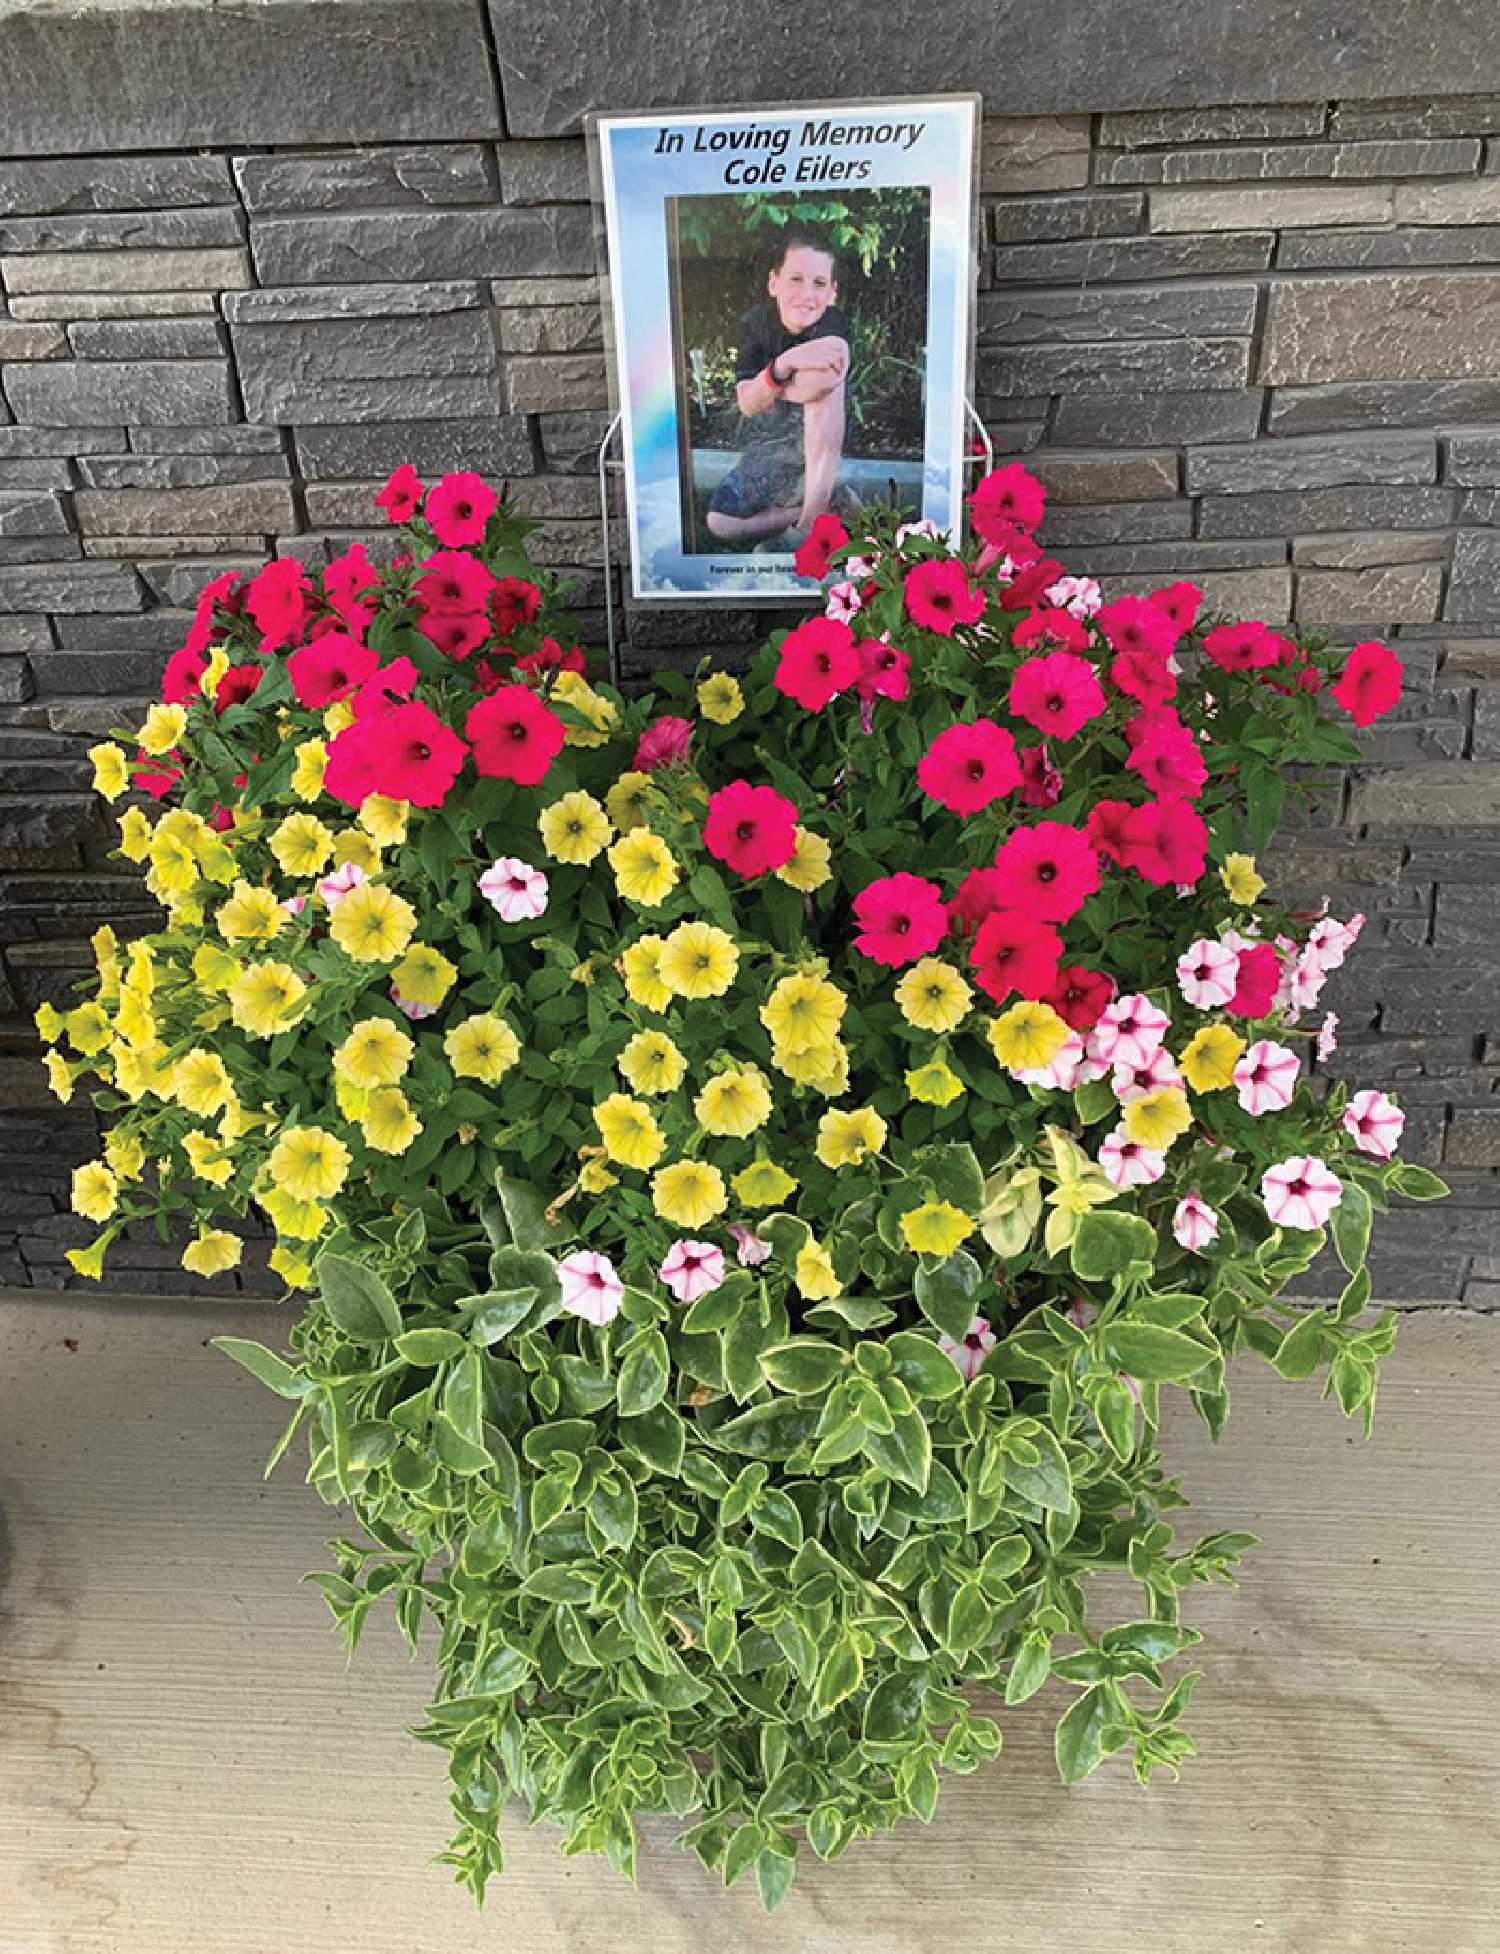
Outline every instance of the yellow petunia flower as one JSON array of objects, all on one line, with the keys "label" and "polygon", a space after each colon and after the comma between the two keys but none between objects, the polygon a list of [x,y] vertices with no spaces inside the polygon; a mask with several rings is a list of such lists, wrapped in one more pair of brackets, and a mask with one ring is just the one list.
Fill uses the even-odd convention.
[{"label": "yellow petunia flower", "polygon": [[45,1001],[36,1008],[32,1019],[41,1038],[48,1043],[56,1043],[64,1034],[67,1020],[50,1001]]},{"label": "yellow petunia flower", "polygon": [[198,856],[190,842],[179,834],[168,830],[162,822],[153,834],[148,853],[150,868],[147,879],[149,887],[164,900],[187,895],[200,879]]},{"label": "yellow petunia flower", "polygon": [[731,1184],[740,1202],[749,1207],[780,1206],[799,1186],[797,1179],[770,1160],[761,1159],[754,1162],[734,1176]]},{"label": "yellow petunia flower", "polygon": [[220,908],[216,920],[219,931],[228,942],[270,942],[287,923],[287,916],[273,892],[240,879],[235,882],[230,896]]},{"label": "yellow petunia flower", "polygon": [[775,877],[799,892],[806,893],[816,890],[831,879],[831,846],[826,838],[799,826],[794,829],[794,852],[788,861],[774,871]]},{"label": "yellow petunia flower", "polygon": [[633,1091],[653,1095],[674,1091],[685,1076],[686,1061],[677,1046],[664,1032],[642,1031],[635,1034],[620,1053],[617,1063],[620,1071]]},{"label": "yellow petunia flower", "polygon": [[840,1296],[842,1288],[827,1250],[814,1239],[809,1239],[798,1253],[794,1267],[794,1277],[799,1293],[808,1301],[828,1300]]},{"label": "yellow petunia flower", "polygon": [[358,829],[350,827],[336,832],[334,836],[334,861],[336,866],[352,864],[362,869],[368,877],[375,875],[381,866],[380,850],[371,837]]},{"label": "yellow petunia flower", "polygon": [[661,964],[666,941],[658,935],[649,935],[642,938],[623,952],[620,965],[628,994],[634,1002],[650,1010],[665,1011],[671,1003],[673,994],[661,977]]},{"label": "yellow petunia flower", "polygon": [[580,673],[561,670],[553,681],[550,698],[580,715],[588,723],[583,726],[568,724],[565,731],[565,744],[572,747],[589,748],[604,745],[618,722],[618,713],[613,703],[593,689]]},{"label": "yellow petunia flower", "polygon": [[279,1243],[272,1249],[268,1258],[269,1265],[291,1288],[308,1288],[312,1279],[312,1267],[306,1257]]},{"label": "yellow petunia flower", "polygon": [[613,831],[604,807],[590,794],[580,789],[565,794],[543,810],[537,822],[545,851],[554,859],[567,865],[585,865],[594,860],[610,841]]},{"label": "yellow petunia flower", "polygon": [[234,1269],[240,1262],[243,1246],[240,1238],[225,1230],[201,1228],[195,1240],[186,1246],[181,1257],[181,1266],[188,1271],[207,1278]]},{"label": "yellow petunia flower", "polygon": [[336,700],[324,709],[322,720],[325,731],[331,740],[354,724],[355,718],[352,706],[348,700]]},{"label": "yellow petunia flower", "polygon": [[895,999],[907,1022],[919,1029],[939,1033],[949,1033],[956,1029],[968,1014],[973,998],[971,987],[959,972],[940,958],[928,956],[913,964],[895,989]]},{"label": "yellow petunia flower", "polygon": [[622,774],[605,796],[605,806],[612,823],[622,834],[647,824],[650,795],[654,784],[649,773],[642,771],[629,771]]},{"label": "yellow petunia flower", "polygon": [[243,966],[240,961],[214,944],[205,941],[194,952],[192,962],[193,973],[199,985],[205,989],[218,992],[227,991],[241,973]]},{"label": "yellow petunia flower", "polygon": [[392,963],[402,956],[409,944],[417,922],[416,912],[406,900],[387,888],[368,881],[359,884],[340,898],[330,920],[329,932],[334,942],[358,963]]},{"label": "yellow petunia flower", "polygon": [[276,1189],[298,1201],[327,1201],[337,1194],[346,1180],[351,1157],[348,1147],[335,1135],[316,1125],[300,1125],[284,1130],[273,1148],[265,1169]]},{"label": "yellow petunia flower", "polygon": [[125,752],[116,742],[104,741],[96,744],[88,750],[88,756],[93,764],[93,788],[111,803],[126,792],[130,784],[130,775]]},{"label": "yellow petunia flower", "polygon": [[509,1024],[494,1014],[477,1014],[449,1028],[444,1037],[444,1051],[456,1075],[475,1078],[486,1084],[495,1084],[519,1059],[522,1044]]},{"label": "yellow petunia flower", "polygon": [[406,840],[410,803],[377,792],[367,795],[361,804],[357,816],[358,823],[380,847],[395,846]]},{"label": "yellow petunia flower", "polygon": [[200,1117],[210,1118],[221,1112],[235,1096],[232,1082],[221,1056],[203,1047],[194,1047],[179,1058],[173,1067],[172,1086],[174,1099],[186,1110]]},{"label": "yellow petunia flower", "polygon": [[369,1093],[361,1123],[361,1130],[367,1144],[376,1150],[391,1155],[401,1155],[424,1129],[402,1091],[397,1086],[377,1088]]},{"label": "yellow petunia flower", "polygon": [[317,799],[321,793],[327,761],[327,744],[323,740],[311,739],[300,742],[294,749],[295,764],[290,777],[291,791],[298,799],[309,802]]},{"label": "yellow petunia flower", "polygon": [[73,1096],[74,1072],[57,1051],[48,1051],[43,1057],[48,1076],[49,1088],[60,1103],[68,1104]]},{"label": "yellow petunia flower", "polygon": [[144,1146],[140,1140],[116,1126],[104,1138],[104,1152],[108,1164],[120,1182],[132,1182],[139,1178],[144,1168],[146,1155]]},{"label": "yellow petunia flower", "polygon": [[825,1050],[835,1043],[848,1001],[840,990],[821,976],[799,971],[780,980],[758,1015],[782,1053],[794,1056]]},{"label": "yellow petunia flower", "polygon": [[697,921],[681,923],[666,937],[660,960],[660,979],[672,994],[689,999],[723,996],[730,989],[738,968],[739,952],[732,938],[716,925]]},{"label": "yellow petunia flower", "polygon": [[801,1052],[788,1052],[780,1044],[773,1044],[772,1058],[777,1067],[797,1083],[809,1086],[830,1098],[837,1097],[847,1088],[850,1072],[848,1050],[839,1039]]},{"label": "yellow petunia flower", "polygon": [[1037,1069],[1050,1064],[1069,1037],[1070,1029],[1065,1020],[1048,1004],[1023,1000],[1015,1003],[989,1024],[987,1032],[988,1039],[999,1063],[1012,1072]]},{"label": "yellow petunia flower", "polygon": [[322,1231],[328,1219],[328,1210],[317,1200],[300,1199],[281,1189],[267,1186],[257,1197],[261,1206],[272,1221],[279,1234],[290,1236],[298,1240],[315,1240]]},{"label": "yellow petunia flower", "polygon": [[728,1202],[728,1195],[722,1175],[716,1167],[704,1162],[683,1160],[660,1169],[652,1176],[651,1189],[654,1208],[661,1217],[677,1227],[695,1229],[704,1226],[724,1210]]},{"label": "yellow petunia flower", "polygon": [[306,1005],[307,989],[302,979],[285,963],[268,960],[246,966],[227,992],[232,1020],[239,1028],[257,1036],[269,1038],[297,1021]]},{"label": "yellow petunia flower", "polygon": [[391,973],[393,982],[405,1001],[435,1007],[444,1000],[457,977],[457,967],[437,949],[425,944],[414,944]]},{"label": "yellow petunia flower", "polygon": [[74,1212],[88,1219],[103,1222],[115,1211],[118,1197],[118,1184],[115,1175],[103,1161],[94,1161],[74,1169],[71,1178],[71,1205]]},{"label": "yellow petunia flower", "polygon": [[134,1044],[116,1043],[112,1050],[114,1065],[114,1084],[134,1103],[149,1094],[167,1101],[172,1097],[172,1067],[165,1045],[158,1039],[153,1038]]},{"label": "yellow petunia flower", "polygon": [[815,1151],[821,1163],[831,1169],[857,1164],[871,1153],[878,1153],[885,1144],[888,1129],[885,1120],[870,1107],[851,1111],[829,1109],[820,1118]]},{"label": "yellow petunia flower", "polygon": [[102,996],[112,996],[118,991],[121,981],[121,972],[118,937],[113,928],[105,923],[95,930],[90,939],[100,980]]},{"label": "yellow petunia flower", "polygon": [[610,849],[608,858],[615,874],[617,889],[622,898],[646,907],[658,907],[678,882],[680,872],[668,844],[648,827],[640,826],[623,835]]},{"label": "yellow petunia flower", "polygon": [[74,1050],[84,1056],[91,1056],[105,1049],[111,1041],[112,1027],[108,1013],[100,1002],[90,1001],[68,1012],[66,1019],[67,1037]]},{"label": "yellow petunia flower", "polygon": [[121,852],[130,862],[139,863],[147,859],[150,849],[153,832],[152,824],[142,810],[136,807],[126,809],[119,819],[120,845]]},{"label": "yellow petunia flower", "polygon": [[201,695],[212,702],[216,697],[219,684],[230,668],[230,660],[226,647],[222,645],[211,646],[208,660],[198,682],[198,688]]},{"label": "yellow petunia flower", "polygon": [[1127,1137],[1137,1145],[1156,1151],[1167,1151],[1193,1124],[1185,1093],[1178,1087],[1162,1087],[1143,1094],[1125,1105],[1123,1112],[1123,1123]]},{"label": "yellow petunia flower", "polygon": [[1254,856],[1241,853],[1229,853],[1220,871],[1220,879],[1231,900],[1239,905],[1246,906],[1254,903],[1266,887],[1265,879],[1258,873]]},{"label": "yellow petunia flower", "polygon": [[110,1237],[106,1235],[98,1238],[85,1249],[70,1248],[65,1251],[68,1263],[78,1274],[95,1281],[101,1280],[105,1253]]},{"label": "yellow petunia flower", "polygon": [[153,756],[165,755],[177,747],[186,729],[188,715],[181,704],[168,705],[158,703],[150,708],[138,734],[139,744],[146,753]]},{"label": "yellow petunia flower", "polygon": [[338,1074],[358,1088],[390,1087],[397,1084],[407,1071],[415,1048],[412,1038],[386,1018],[371,1017],[356,1023],[333,1054],[333,1065]]},{"label": "yellow petunia flower", "polygon": [[732,724],[743,712],[745,703],[742,690],[736,678],[727,673],[716,673],[700,682],[697,688],[697,703],[703,716],[714,723],[722,725]]},{"label": "yellow petunia flower", "polygon": [[764,1075],[756,1067],[746,1067],[711,1077],[698,1094],[694,1103],[695,1116],[705,1131],[717,1137],[744,1138],[766,1122],[772,1111],[772,1095]]},{"label": "yellow petunia flower", "polygon": [[233,1176],[234,1164],[220,1138],[195,1130],[184,1134],[181,1142],[195,1177],[213,1186],[225,1186]]},{"label": "yellow petunia flower", "polygon": [[286,875],[297,877],[313,877],[322,874],[332,856],[334,844],[333,834],[315,815],[298,811],[286,817],[270,835],[268,845],[279,866]]},{"label": "yellow petunia flower", "polygon": [[929,1201],[901,1215],[902,1231],[909,1247],[917,1253],[946,1258],[954,1252],[973,1231],[975,1222],[960,1209],[947,1201]]},{"label": "yellow petunia flower", "polygon": [[905,1084],[913,1100],[939,1107],[945,1107],[963,1094],[966,1089],[963,1082],[945,1062],[935,1060],[905,1072]]},{"label": "yellow petunia flower", "polygon": [[666,1149],[666,1141],[648,1106],[624,1094],[614,1093],[593,1108],[593,1117],[609,1158],[621,1165],[643,1170],[652,1168]]},{"label": "yellow petunia flower", "polygon": [[1228,1024],[1215,1023],[1201,1026],[1193,1035],[1179,1058],[1180,1070],[1193,1090],[1203,1094],[1232,1086],[1234,1066],[1246,1048],[1246,1042]]}]

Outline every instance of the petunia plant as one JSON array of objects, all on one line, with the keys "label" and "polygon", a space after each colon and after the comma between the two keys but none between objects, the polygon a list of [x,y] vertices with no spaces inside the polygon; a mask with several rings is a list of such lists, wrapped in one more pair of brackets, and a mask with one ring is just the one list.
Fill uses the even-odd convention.
[{"label": "petunia plant", "polygon": [[[293,558],[209,584],[143,727],[94,749],[97,777],[165,920],[128,946],[100,931],[97,980],[76,1008],[39,1012],[53,1086],[64,1099],[88,1079],[109,1123],[102,1158],[77,1172],[74,1206],[101,1230],[71,1261],[95,1278],[124,1227],[189,1230],[184,1267],[208,1275],[236,1265],[253,1219],[299,1308],[285,1351],[218,1341],[292,1407],[276,1459],[300,1436],[316,1491],[354,1516],[319,1584],[349,1645],[387,1608],[415,1650],[429,1624],[438,1683],[420,1736],[446,1753],[458,1829],[446,1858],[478,1896],[498,1869],[507,1800],[633,1875],[641,1815],[671,1813],[703,1865],[778,1902],[804,1847],[825,1858],[909,1815],[930,1820],[944,1771],[972,1771],[1001,1748],[1003,1713],[1051,1683],[1065,1780],[1124,1750],[1141,1780],[1189,1755],[1186,1590],[1232,1574],[1249,1534],[1181,1540],[1170,1516],[1187,1503],[1158,1446],[1164,1394],[1181,1390],[1216,1437],[1229,1411],[1226,1362],[1240,1352],[1323,1388],[1368,1428],[1394,1317],[1368,1315],[1370,1226],[1391,1197],[1437,1198],[1443,1184],[1396,1156],[1404,1116],[1376,1082],[1353,1094],[1316,1073],[1338,1033],[1319,996],[1362,926],[1277,899],[1274,837],[1289,774],[1357,757],[1352,736],[1398,696],[1396,655],[1209,615],[1191,584],[1109,600],[1037,545],[1043,490],[1017,466],[978,484],[968,546],[879,509],[816,522],[797,560],[824,610],[768,642],[745,673],[664,674],[629,698],[591,679],[516,515],[475,477],[394,475],[378,500],[402,534],[384,571],[356,547],[315,576]],[[1299,1311],[1281,1293],[1330,1239],[1348,1280],[1336,1303]]]}]

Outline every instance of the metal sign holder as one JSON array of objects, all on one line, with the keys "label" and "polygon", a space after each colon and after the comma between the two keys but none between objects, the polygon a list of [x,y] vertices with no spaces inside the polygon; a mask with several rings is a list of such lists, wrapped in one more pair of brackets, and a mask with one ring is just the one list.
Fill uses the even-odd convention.
[{"label": "metal sign holder", "polygon": [[[613,584],[614,562],[609,485],[610,473],[624,475],[623,456],[612,456],[610,452],[622,425],[622,414],[616,412],[597,450],[597,471],[603,551],[604,589],[609,683],[617,688],[620,682],[619,657]],[[978,440],[965,459],[964,466],[969,469],[982,459],[987,473],[994,469],[994,449],[993,442],[973,402],[966,397],[965,405]]]}]

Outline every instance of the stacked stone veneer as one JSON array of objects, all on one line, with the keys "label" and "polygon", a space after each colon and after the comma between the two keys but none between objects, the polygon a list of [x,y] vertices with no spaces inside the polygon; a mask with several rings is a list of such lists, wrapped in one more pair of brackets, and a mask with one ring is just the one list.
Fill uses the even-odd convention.
[{"label": "stacked stone veneer", "polygon": [[[1128,589],[1187,575],[1232,611],[1398,641],[1409,672],[1402,708],[1366,738],[1368,761],[1304,820],[1276,858],[1286,885],[1371,915],[1363,951],[1336,986],[1345,1039],[1337,1069],[1401,1090],[1413,1153],[1457,1182],[1453,1204],[1404,1214],[1387,1229],[1376,1277],[1392,1298],[1500,1302],[1500,399],[1500,96],[1002,118],[985,122],[976,399],[1002,453],[1024,454],[1052,491],[1045,536],[1075,569]],[[89,792],[85,746],[140,711],[206,577],[286,552],[319,564],[357,539],[381,546],[370,497],[394,464],[473,468],[515,487],[543,564],[576,573],[584,630],[600,637],[603,575],[592,462],[609,417],[584,146],[576,136],[270,151],[235,149],[0,161],[0,1015],[11,1018],[0,1144],[0,1281],[59,1283],[64,1245],[91,1232],[66,1214],[67,1169],[93,1146],[92,1116],[46,1098],[25,1018],[88,967],[87,932],[105,916],[124,929],[150,920],[134,879],[108,858],[110,824]],[[751,644],[765,614],[628,614],[626,672]],[[136,1242],[114,1260],[119,1285],[189,1287],[159,1244]]]}]

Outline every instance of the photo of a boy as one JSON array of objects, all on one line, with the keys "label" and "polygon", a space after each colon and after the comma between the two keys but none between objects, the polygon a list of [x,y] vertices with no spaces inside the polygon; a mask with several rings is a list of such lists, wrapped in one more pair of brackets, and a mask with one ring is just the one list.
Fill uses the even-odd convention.
[{"label": "photo of a boy", "polygon": [[828,240],[813,230],[790,225],[777,239],[777,255],[766,276],[767,298],[751,307],[738,322],[734,389],[742,424],[741,458],[713,491],[705,519],[708,532],[724,542],[748,547],[774,536],[793,549],[818,515],[832,508],[845,437],[845,394],[850,358],[848,322],[838,306],[837,261]]}]

